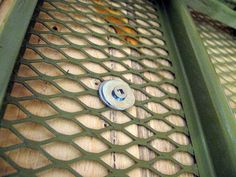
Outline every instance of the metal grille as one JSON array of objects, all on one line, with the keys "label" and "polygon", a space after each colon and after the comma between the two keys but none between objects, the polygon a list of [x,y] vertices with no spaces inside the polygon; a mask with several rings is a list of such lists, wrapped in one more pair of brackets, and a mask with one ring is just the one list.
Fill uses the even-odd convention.
[{"label": "metal grille", "polygon": [[[38,15],[32,19],[33,25],[27,33],[25,49],[19,57],[15,72],[5,100],[5,110],[2,116],[0,132],[0,145],[1,149],[0,172],[1,176],[9,175],[16,176],[94,176],[180,176],[185,177],[198,176],[197,167],[186,124],[177,86],[175,74],[166,44],[163,30],[159,14],[158,6],[144,0],[116,1],[85,0],[81,1],[69,0],[49,0],[37,7]],[[136,98],[135,106],[125,111],[114,111],[104,106],[99,100],[97,90],[101,81],[109,79],[120,79],[128,83],[133,90]]]},{"label": "metal grille", "polygon": [[223,24],[213,20],[202,14],[192,11],[192,15],[196,24],[202,40],[206,48],[212,63],[218,76],[221,83],[224,89],[225,94],[227,97],[231,108],[236,117],[236,73],[236,42],[235,31],[223,25]]}]

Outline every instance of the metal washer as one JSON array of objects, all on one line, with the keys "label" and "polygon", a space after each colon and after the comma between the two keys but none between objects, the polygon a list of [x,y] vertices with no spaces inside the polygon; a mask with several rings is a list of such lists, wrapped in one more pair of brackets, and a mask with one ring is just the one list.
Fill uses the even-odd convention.
[{"label": "metal washer", "polygon": [[110,80],[102,82],[99,88],[99,96],[102,101],[108,106],[113,109],[118,110],[124,110],[129,108],[134,105],[135,99],[133,92],[127,83],[124,82],[120,80]]}]

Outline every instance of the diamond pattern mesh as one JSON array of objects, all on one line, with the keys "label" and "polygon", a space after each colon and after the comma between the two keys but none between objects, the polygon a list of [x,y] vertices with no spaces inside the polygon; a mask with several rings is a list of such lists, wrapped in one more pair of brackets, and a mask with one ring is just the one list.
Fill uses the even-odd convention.
[{"label": "diamond pattern mesh", "polygon": [[[32,20],[33,25],[28,31],[23,51],[18,60],[5,100],[0,129],[0,154],[0,175],[56,177],[87,176],[95,177],[106,176],[140,176],[144,177],[163,176],[176,176],[187,177],[198,176],[197,167],[187,128],[175,78],[175,74],[169,55],[160,21],[158,6],[143,0],[115,1],[85,0],[81,1],[69,0],[48,0],[36,8],[38,14]],[[130,85],[134,92],[136,101],[133,107],[125,111],[115,111],[104,106],[99,99],[97,91],[100,83],[109,79],[121,79]]]},{"label": "diamond pattern mesh", "polygon": [[196,12],[192,10],[192,16],[196,24],[202,40],[206,48],[212,63],[218,76],[221,83],[224,89],[225,94],[227,97],[231,108],[236,117],[236,73],[236,42],[235,31],[229,28],[218,22],[213,20],[206,16]]}]

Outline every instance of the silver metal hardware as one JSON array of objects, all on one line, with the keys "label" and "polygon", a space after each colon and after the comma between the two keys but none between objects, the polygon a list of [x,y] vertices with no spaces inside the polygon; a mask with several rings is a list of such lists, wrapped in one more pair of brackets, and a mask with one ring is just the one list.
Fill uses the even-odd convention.
[{"label": "silver metal hardware", "polygon": [[124,110],[129,108],[134,104],[135,100],[134,94],[128,84],[120,80],[110,80],[102,82],[99,88],[99,95],[102,101],[108,106],[113,109],[118,110]]}]

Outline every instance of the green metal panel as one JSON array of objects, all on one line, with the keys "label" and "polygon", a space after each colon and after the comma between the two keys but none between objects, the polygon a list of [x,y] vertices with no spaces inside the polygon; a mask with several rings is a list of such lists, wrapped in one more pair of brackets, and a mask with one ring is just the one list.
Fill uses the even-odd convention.
[{"label": "green metal panel", "polygon": [[199,32],[202,40],[213,65],[215,70],[224,89],[225,94],[228,98],[228,102],[235,116],[235,70],[235,59],[236,53],[235,55],[236,43],[234,33],[234,31],[226,26],[202,14],[195,12],[193,9],[191,13],[193,17]]},{"label": "green metal panel", "polygon": [[[5,109],[1,126],[12,133],[18,138],[19,142],[1,149],[1,157],[12,167],[17,170],[12,176],[35,176],[41,173],[57,167],[63,169],[76,176],[84,175],[76,168],[78,163],[85,163],[85,161],[92,161],[104,168],[106,176],[126,176],[135,169],[145,169],[142,173],[149,175],[153,174],[163,176],[198,175],[197,166],[195,162],[193,149],[189,137],[188,127],[174,124],[167,120],[174,116],[184,122],[185,116],[177,90],[178,84],[174,78],[175,70],[172,66],[172,58],[167,54],[172,52],[166,46],[165,32],[160,21],[157,17],[159,10],[159,6],[146,2],[137,1],[122,3],[117,2],[120,8],[129,12],[124,18],[130,19],[127,27],[139,31],[124,37],[114,32],[111,27],[112,23],[103,22],[103,15],[91,9],[93,7],[103,7],[116,8],[112,3],[107,3],[102,6],[92,1],[79,2],[55,1],[44,1],[44,6],[39,5],[36,10],[40,12],[38,17],[32,19],[35,23],[28,32],[25,50],[19,56],[12,83],[13,91],[9,88],[4,105]],[[87,78],[94,79],[99,83],[107,77],[121,79],[128,83],[135,91],[136,99],[135,107],[121,113],[130,120],[122,124],[114,122],[106,117],[111,109],[99,104],[92,106],[84,100],[84,96],[92,97],[96,101],[98,97],[97,89],[91,87],[85,82]],[[50,126],[49,122],[57,121],[59,115],[63,120],[69,120],[83,130],[72,135],[63,135]],[[59,159],[48,149],[59,143],[63,143],[66,147],[75,149],[81,155],[64,160]],[[104,151],[97,153],[93,153],[77,144],[77,140],[90,136],[106,146]],[[42,140],[36,140],[26,135],[21,127],[34,125],[54,136],[48,139]],[[104,127],[97,130],[86,127],[78,118],[87,114],[92,115],[104,123]],[[22,165],[16,156],[25,157],[29,153],[35,154],[38,158],[47,162],[41,166],[38,161],[31,170],[27,165]],[[103,134],[109,132],[121,132],[126,138],[132,140],[121,146],[104,138]],[[129,159],[132,163],[123,167],[115,167],[103,158],[110,154],[115,157]],[[73,92],[62,86],[58,81],[64,78],[81,86],[81,91]],[[57,91],[52,94],[38,91],[37,86],[32,86],[34,82],[44,83]],[[136,135],[128,130],[130,126],[136,126],[140,129],[144,129],[147,135]],[[176,158],[175,153],[185,153],[190,159],[190,164],[182,163],[181,159]],[[66,110],[61,107],[60,101],[74,103],[75,111]],[[137,156],[128,150],[133,147],[138,147],[141,153],[149,152],[147,157]],[[155,141],[168,142],[171,149],[163,150],[157,148]],[[68,64],[83,70],[79,75],[65,69]],[[38,104],[47,112],[43,115],[30,108],[34,104]],[[161,169],[158,164],[162,162],[168,164],[172,169],[168,173]],[[171,138],[174,133],[185,137],[186,141],[181,142]],[[18,97],[13,88],[23,88],[25,95]],[[153,125],[165,124],[167,131],[161,132]],[[101,73],[89,67],[88,63],[103,68]],[[128,37],[134,41],[139,38],[138,44],[133,44],[126,41]],[[71,36],[85,42],[81,43],[75,43]],[[53,43],[54,38],[60,39],[59,43]],[[144,9],[148,12],[146,16],[142,16]],[[119,66],[123,70],[118,70],[112,65]],[[121,41],[115,44],[110,39]],[[104,65],[107,62],[112,62],[111,66]],[[111,114],[122,114],[112,110]],[[166,83],[172,90],[165,89]],[[134,17],[134,12],[142,14]],[[94,52],[101,54],[99,59]],[[70,56],[72,50],[76,56]],[[51,41],[46,37],[52,35]],[[102,42],[96,44],[94,39]],[[56,56],[48,54],[52,51]],[[87,12],[81,14],[82,9]],[[21,72],[26,68],[27,72]],[[45,67],[50,71],[44,71]],[[159,89],[161,95],[157,95]],[[94,27],[99,30],[94,31]],[[150,75],[154,77],[150,80]],[[149,90],[154,88],[154,92]],[[81,15],[78,19],[77,14]],[[122,13],[120,18],[124,17]],[[110,16],[114,18],[115,14]]]},{"label": "green metal panel", "polygon": [[[236,122],[234,116],[235,107],[229,106],[229,102],[235,103],[234,91],[228,91],[235,86],[233,78],[235,73],[229,66],[234,63],[234,38],[229,30],[221,34],[222,23],[219,30],[211,27],[212,21],[198,13],[192,16],[197,20],[198,32],[184,1],[165,0],[153,2],[137,0],[103,1],[45,0],[38,4],[26,34],[22,49],[17,58],[16,57],[36,1],[25,2],[19,13],[15,5],[8,22],[12,24],[11,19],[18,17],[23,21],[22,30],[18,31],[15,43],[9,40],[13,31],[7,32],[9,26],[5,27],[0,38],[0,42],[4,47],[0,51],[1,56],[7,56],[0,60],[1,70],[6,70],[0,81],[3,85],[1,93],[5,97],[1,111],[1,122],[0,135],[4,135],[0,141],[0,176],[48,176],[62,173],[66,176],[85,176],[92,173],[88,169],[96,170],[98,176],[176,176],[189,177],[196,176],[209,177],[213,176],[224,177],[235,177],[236,161]],[[134,91],[136,99],[135,106],[125,111],[112,111],[99,102],[97,90],[101,81],[114,78],[123,80],[129,84]],[[202,10],[210,7],[203,3],[215,4],[214,8],[222,8],[223,12],[217,13],[211,7],[207,14],[231,27],[235,27],[235,23],[230,20],[235,17],[235,13],[219,1],[212,0],[197,4],[192,0],[189,5],[197,10]],[[205,48],[203,44],[212,41],[215,37],[223,40],[227,39],[230,46],[224,43],[224,48],[228,53],[222,52],[217,45],[208,44]],[[58,129],[57,122],[62,122],[67,126],[71,126],[72,134]],[[213,50],[218,50],[219,59],[215,59]],[[100,150],[94,151],[92,147],[94,141]],[[8,82],[14,65],[14,69],[10,85]],[[225,55],[229,56],[230,60],[221,60]],[[224,66],[230,71],[220,72]],[[74,153],[70,155],[66,154],[68,149]],[[131,131],[131,127],[136,127],[137,132]],[[88,122],[94,122],[97,127],[92,126]],[[226,79],[229,73],[232,81]],[[205,36],[206,31],[213,32]],[[71,87],[62,84],[68,82]],[[7,94],[4,92],[8,84]],[[214,22],[213,27],[220,22]],[[58,147],[61,152],[57,155]],[[179,119],[173,122],[172,118]],[[167,145],[161,148],[162,143]],[[26,11],[24,16],[21,11]],[[38,104],[38,108],[32,107]],[[218,36],[213,35],[215,31]]]},{"label": "green metal panel", "polygon": [[[235,174],[235,127],[235,121],[227,103],[227,102],[214,70],[210,63],[205,49],[201,42],[194,24],[184,3],[173,3],[171,1],[167,5],[170,16],[172,26],[174,30],[176,40],[181,57],[183,66],[184,66],[195,104],[196,104],[201,125],[204,135],[207,149],[212,166],[210,169],[212,168],[216,176],[234,176]],[[222,164],[222,159],[227,159],[228,164]]]},{"label": "green metal panel", "polygon": [[[192,11],[192,16],[196,24],[199,33],[201,38],[209,57],[208,58],[214,68],[215,72],[214,75],[218,76],[217,81],[215,81],[215,84],[220,82],[221,87],[220,89],[224,91],[225,97],[227,97],[227,103],[223,102],[226,105],[232,109],[228,110],[231,114],[231,116],[222,116],[221,118],[226,126],[224,131],[228,133],[227,137],[228,141],[233,143],[229,146],[233,149],[229,150],[231,158],[233,159],[232,174],[235,174],[235,167],[236,163],[235,160],[236,154],[235,156],[236,150],[235,152],[236,144],[236,137],[235,104],[235,55],[235,34],[234,30],[217,21],[206,16],[202,14]],[[222,99],[220,102],[222,103]]]},{"label": "green metal panel", "polygon": [[[180,93],[183,100],[183,104],[185,108],[185,113],[187,117],[188,126],[190,130],[190,134],[194,148],[195,153],[196,154],[196,159],[198,163],[198,168],[201,176],[215,176],[215,174],[209,154],[207,147],[207,142],[204,133],[198,109],[199,109],[193,97],[192,89],[190,84],[191,80],[194,84],[196,81],[200,82],[199,76],[188,79],[189,75],[184,67],[189,68],[190,71],[194,71],[199,75],[195,68],[189,67],[184,65],[194,61],[194,51],[184,53],[192,56],[186,56],[180,55],[180,52],[191,50],[187,46],[191,47],[191,44],[185,43],[189,38],[184,31],[186,27],[189,28],[189,22],[187,21],[186,26],[182,26],[180,22],[181,15],[176,13],[182,12],[182,10],[177,10],[170,6],[166,1],[163,5],[162,9],[165,16],[165,21],[169,21],[169,24],[167,25],[168,37],[170,41],[171,46],[170,46],[175,53],[174,61],[177,67],[178,71],[180,86]],[[183,15],[184,22],[188,16],[188,15]],[[197,88],[197,93],[201,93],[200,88]],[[180,60],[182,57],[188,61],[188,62]],[[182,5],[178,7],[181,7],[185,9],[185,5],[182,4]],[[181,38],[175,39],[175,34]],[[182,47],[178,46],[180,43]],[[175,14],[169,13],[171,12],[175,13]],[[177,21],[177,24],[173,23]],[[202,86],[199,83],[198,86]],[[175,33],[178,32],[178,34]]]}]

